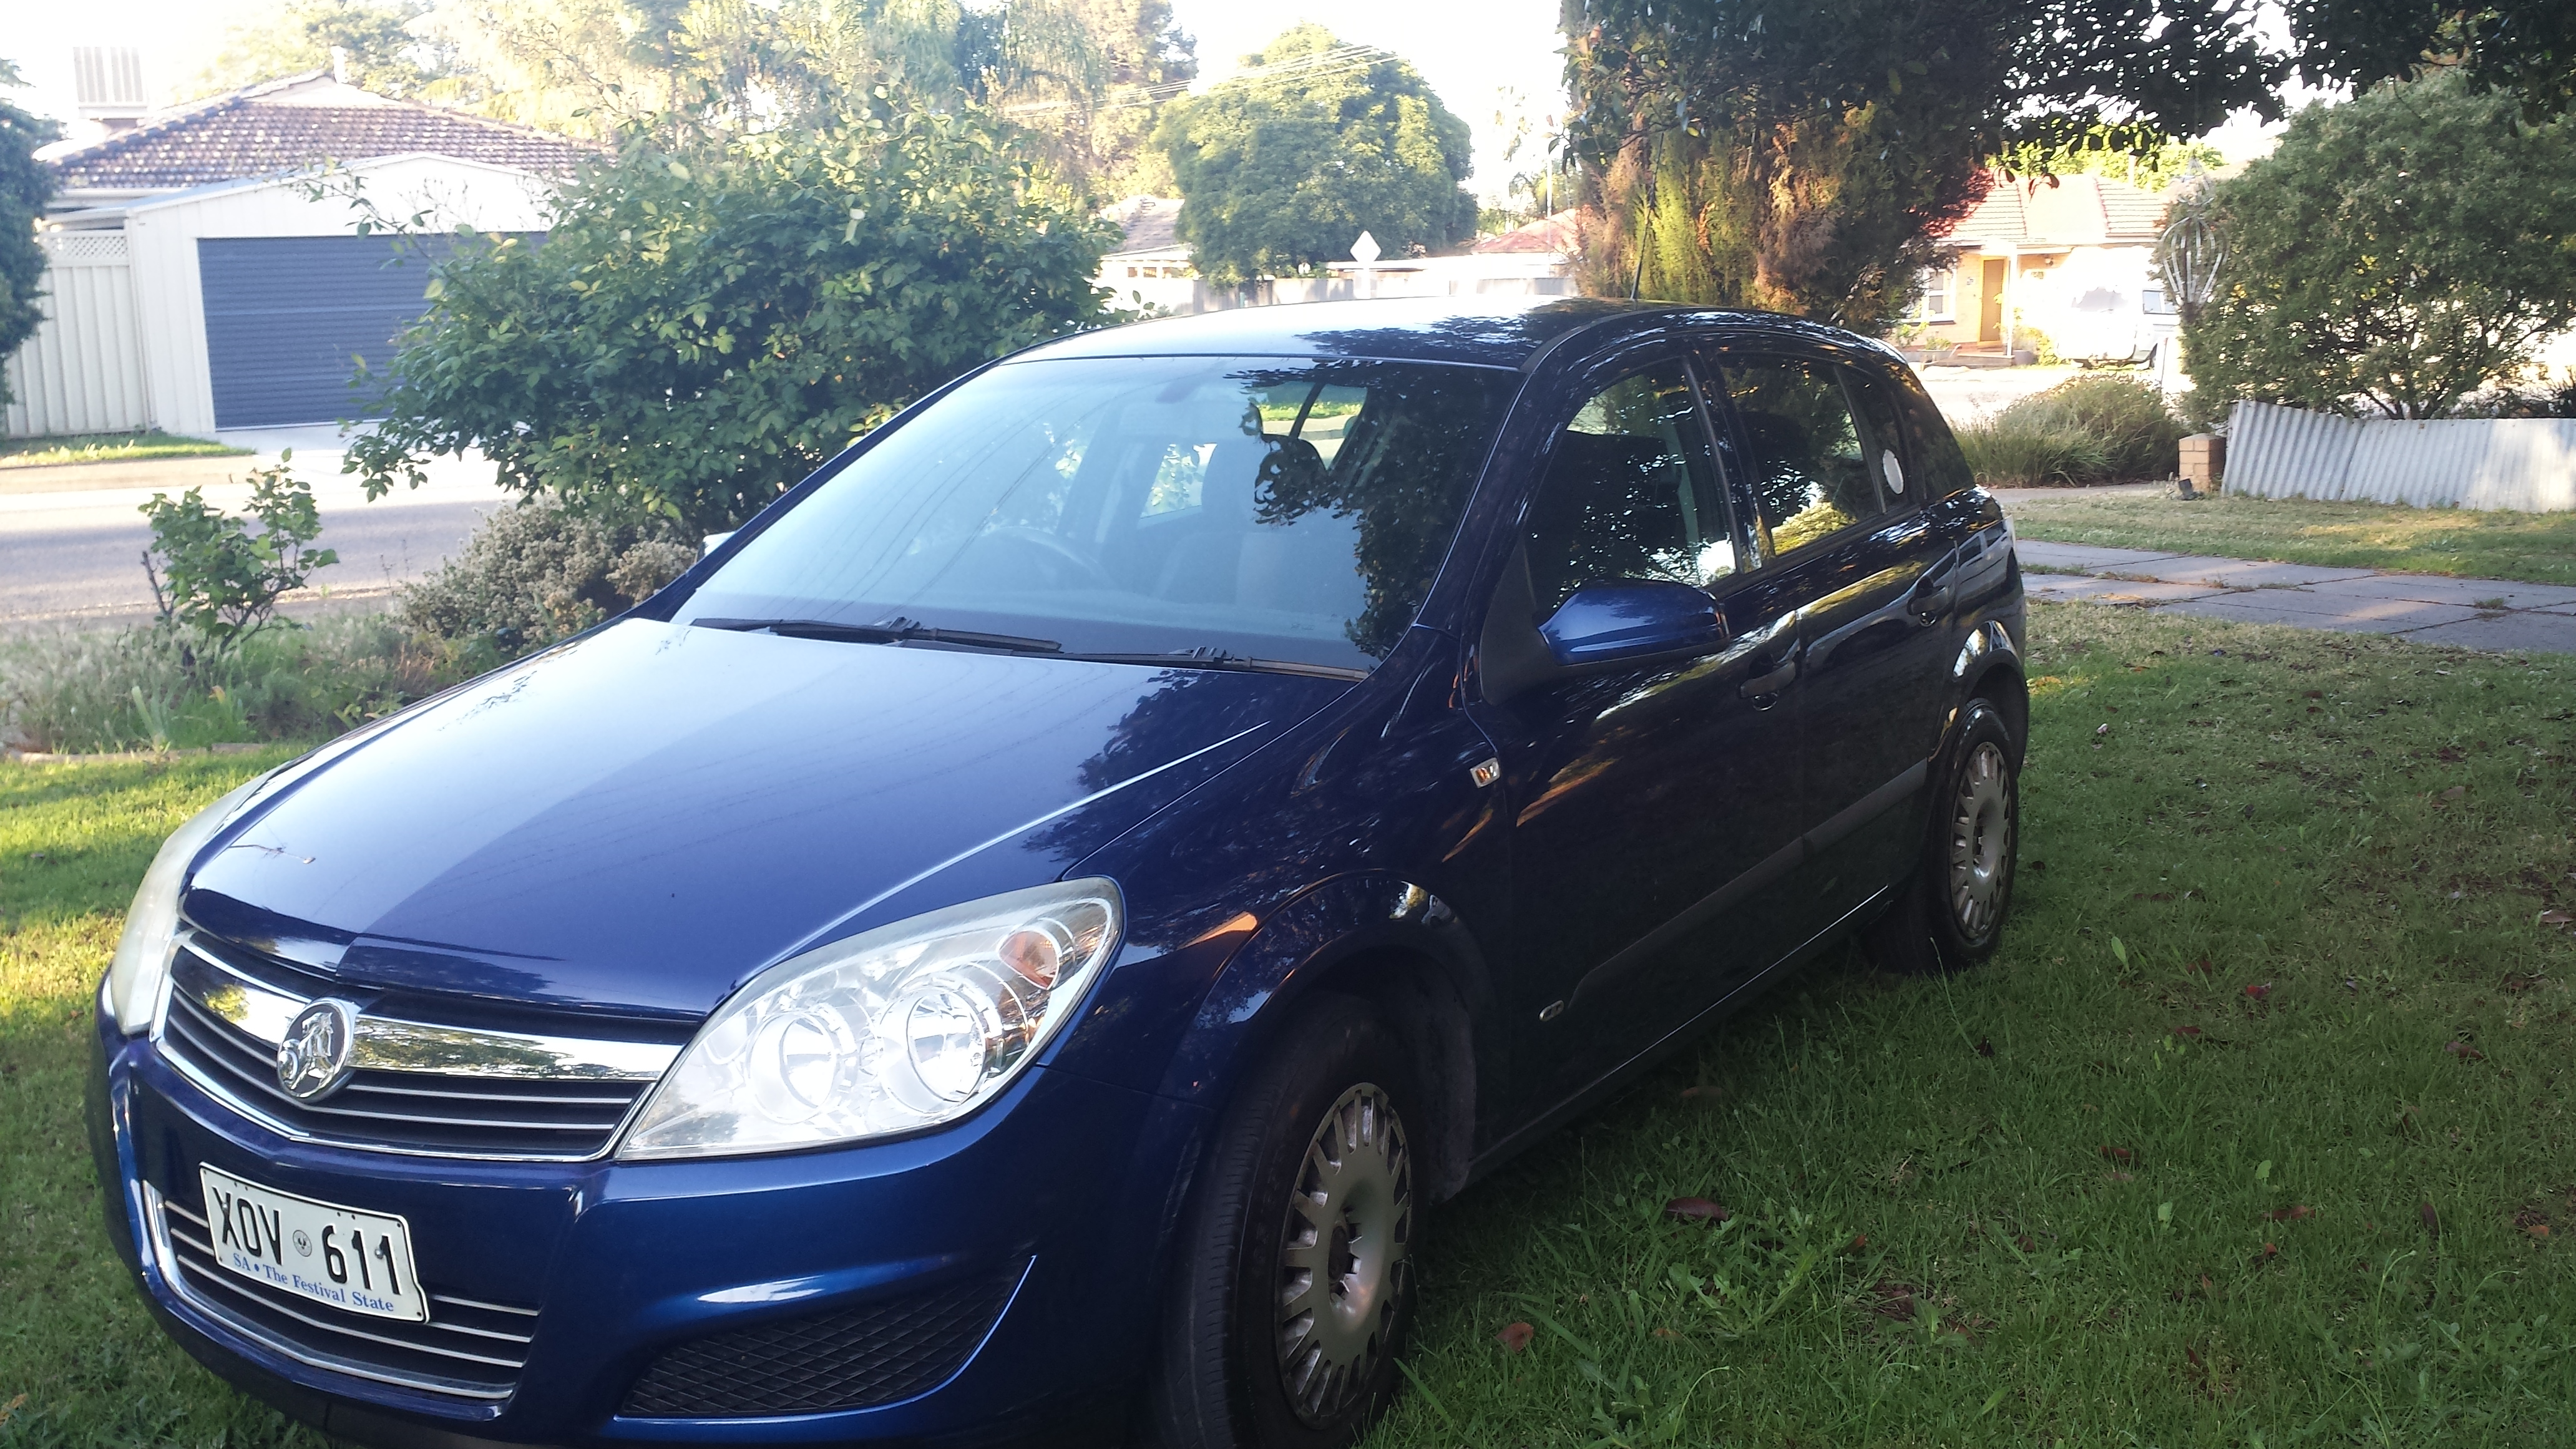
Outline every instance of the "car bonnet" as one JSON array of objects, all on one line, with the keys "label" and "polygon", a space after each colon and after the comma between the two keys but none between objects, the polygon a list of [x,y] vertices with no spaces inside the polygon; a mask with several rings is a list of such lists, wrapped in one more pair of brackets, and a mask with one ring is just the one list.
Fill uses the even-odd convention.
[{"label": "car bonnet", "polygon": [[425,705],[291,783],[197,868],[183,906],[198,926],[360,988],[695,1017],[764,965],[818,943],[966,896],[1045,881],[1348,688],[1342,681],[831,642],[629,620],[493,674]]}]

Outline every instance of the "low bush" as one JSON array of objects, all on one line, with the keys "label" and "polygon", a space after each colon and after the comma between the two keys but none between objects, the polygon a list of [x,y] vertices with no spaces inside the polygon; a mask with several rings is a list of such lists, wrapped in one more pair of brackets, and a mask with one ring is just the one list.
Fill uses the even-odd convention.
[{"label": "low bush", "polygon": [[699,547],[677,523],[635,511],[619,512],[596,502],[574,506],[550,497],[500,510],[481,526],[462,552],[401,594],[399,617],[410,629],[460,648],[489,651],[496,663],[574,634],[646,598],[695,562]]},{"label": "low bush", "polygon": [[269,740],[308,740],[330,737],[499,662],[413,633],[386,615],[328,618],[299,629],[265,630],[219,652],[199,652],[188,632],[164,625],[0,639],[0,736],[25,749],[68,752],[106,752]]},{"label": "low bush", "polygon": [[2097,375],[2075,378],[2008,406],[1990,421],[1959,429],[1958,438],[1978,479],[1992,486],[2065,486],[2159,479],[2176,474],[2184,425],[2152,384],[2124,377]]}]

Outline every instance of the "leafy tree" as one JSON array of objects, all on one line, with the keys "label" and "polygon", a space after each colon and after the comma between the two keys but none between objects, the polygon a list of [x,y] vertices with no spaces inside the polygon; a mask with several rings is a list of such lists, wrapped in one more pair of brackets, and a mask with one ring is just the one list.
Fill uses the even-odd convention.
[{"label": "leafy tree", "polygon": [[2108,122],[2143,136],[2198,134],[2242,106],[2277,114],[2273,92],[2287,65],[2258,44],[2249,0],[1851,0],[1786,8],[1763,0],[1565,0],[1569,80],[1579,110],[1571,129],[1598,224],[1586,241],[1587,285],[1597,291],[1782,310],[1874,330],[1910,303],[1914,274],[1933,260],[1932,240],[1981,199],[1985,161],[2019,144],[2061,149]]},{"label": "leafy tree", "polygon": [[2094,126],[2071,139],[2053,144],[2027,142],[2008,147],[1997,159],[2004,171],[2024,176],[2056,176],[2091,174],[2119,180],[2152,192],[2163,193],[2189,172],[2195,162],[2205,171],[2216,171],[2226,163],[2223,151],[2206,141],[2173,138],[2143,127],[2102,124]]},{"label": "leafy tree", "polygon": [[383,95],[416,96],[450,72],[453,51],[416,33],[410,26],[430,9],[429,0],[279,0],[262,13],[229,28],[222,48],[200,78],[203,93],[209,94],[326,67],[345,58],[349,82]]},{"label": "leafy tree", "polygon": [[1145,142],[1162,99],[1195,74],[1190,41],[1174,24],[1168,0],[1006,0],[969,6],[953,0],[438,0],[422,27],[455,48],[459,73],[430,96],[506,119],[602,138],[682,112],[716,117],[737,129],[759,129],[828,116],[882,81],[946,106],[962,97],[1008,114],[1033,153],[1076,188],[1099,190],[1153,183],[1160,158]]},{"label": "leafy tree", "polygon": [[[36,237],[35,225],[54,189],[52,172],[35,160],[34,151],[59,135],[58,125],[0,97],[0,367],[33,334],[43,317],[37,305],[48,260]],[[0,59],[0,88],[24,85],[13,63]],[[4,371],[0,371],[0,407],[12,400]]]},{"label": "leafy tree", "polygon": [[1347,255],[1356,236],[1366,229],[1391,256],[1454,244],[1472,237],[1478,210],[1462,184],[1471,166],[1469,127],[1449,112],[1410,65],[1386,54],[1350,53],[1326,29],[1309,24],[1288,31],[1247,62],[1277,71],[1231,81],[1167,109],[1153,139],[1168,155],[1184,204],[1177,222],[1178,235],[1193,247],[1198,271],[1218,283],[1238,283],[1257,276],[1295,273]]},{"label": "leafy tree", "polygon": [[2478,83],[2512,89],[2525,99],[2536,119],[2576,105],[2576,7],[2563,0],[2502,0],[2498,3],[2461,4],[2456,0],[2291,0],[2286,6],[2302,69],[2312,80],[2366,86],[2381,79],[2410,77],[2426,67],[2463,65]]},{"label": "leafy tree", "polygon": [[582,177],[561,198],[542,246],[503,236],[459,247],[432,273],[430,310],[392,358],[381,427],[351,446],[347,465],[375,496],[402,480],[417,486],[428,457],[477,449],[499,462],[502,481],[526,494],[622,500],[707,532],[735,525],[910,400],[985,359],[1105,317],[1093,276],[1111,232],[1070,192],[1013,152],[1011,132],[980,109],[938,113],[894,99],[829,123],[736,136],[702,131],[678,146],[631,132],[617,158]]},{"label": "leafy tree", "polygon": [[[143,507],[153,537],[143,559],[161,621],[185,626],[211,647],[227,648],[272,623],[280,596],[305,584],[314,571],[338,562],[335,550],[310,548],[322,528],[309,484],[290,476],[291,450],[285,450],[276,465],[253,471],[247,518],[231,516],[202,500],[202,489],[192,486],[176,501],[157,491]],[[248,531],[252,519],[262,525],[259,534]]]},{"label": "leafy tree", "polygon": [[2576,324],[2576,118],[2529,126],[2509,93],[2481,90],[2460,73],[2444,71],[2415,82],[2384,82],[2346,105],[2313,105],[2296,115],[2275,152],[2219,186],[2212,201],[2227,251],[2218,294],[2185,333],[2185,357],[2197,391],[2215,402],[2242,398],[2403,418],[2441,417],[2483,387],[2521,377],[2539,341]]}]

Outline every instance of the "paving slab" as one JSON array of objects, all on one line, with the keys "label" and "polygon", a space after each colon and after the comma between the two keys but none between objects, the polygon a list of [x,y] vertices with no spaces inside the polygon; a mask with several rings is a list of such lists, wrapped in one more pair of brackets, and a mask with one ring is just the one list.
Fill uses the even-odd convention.
[{"label": "paving slab", "polygon": [[2313,587],[2320,594],[2412,599],[2421,601],[2483,607],[2491,605],[2507,609],[2576,608],[2576,588],[2434,575],[2382,573],[2354,579],[2325,582]]},{"label": "paving slab", "polygon": [[2527,611],[2485,615],[2469,620],[2439,625],[2408,632],[2406,639],[2497,652],[2536,652],[2576,654],[2576,616]]},{"label": "paving slab", "polygon": [[2232,587],[2297,586],[2369,578],[2375,571],[2362,568],[2333,568],[2277,562],[2242,560],[2203,556],[2176,556],[2168,559],[2119,568],[2114,571],[2178,583],[2204,583]]},{"label": "paving slab", "polygon": [[2176,557],[2170,553],[2016,539],[2015,549],[2024,566],[2088,572],[2110,569],[2128,569],[2135,565]]},{"label": "paving slab", "polygon": [[2168,606],[2175,611],[2192,615],[2354,632],[2394,634],[2478,619],[2478,611],[2462,607],[2401,600],[2379,600],[2374,608],[2320,612],[2312,607],[2284,606],[2295,596],[2294,591],[2262,590],[2179,600]]},{"label": "paving slab", "polygon": [[2024,575],[2025,591],[2050,600],[2083,600],[2093,602],[2155,605],[2219,595],[2227,591],[2208,587],[2152,581],[2134,581],[2095,575]]}]

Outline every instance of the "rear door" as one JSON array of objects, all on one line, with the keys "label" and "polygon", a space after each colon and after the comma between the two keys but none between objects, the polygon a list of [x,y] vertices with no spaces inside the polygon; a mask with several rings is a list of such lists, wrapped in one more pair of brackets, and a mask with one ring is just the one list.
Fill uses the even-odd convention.
[{"label": "rear door", "polygon": [[1951,589],[1950,542],[1925,511],[1893,397],[1873,374],[1820,352],[1729,350],[1717,362],[1772,584],[1797,611],[1798,671],[1791,694],[1798,720],[1805,815],[1810,823],[1790,922],[1800,943],[1829,928],[1903,873],[1920,842],[1922,796],[1941,733]]}]

